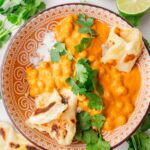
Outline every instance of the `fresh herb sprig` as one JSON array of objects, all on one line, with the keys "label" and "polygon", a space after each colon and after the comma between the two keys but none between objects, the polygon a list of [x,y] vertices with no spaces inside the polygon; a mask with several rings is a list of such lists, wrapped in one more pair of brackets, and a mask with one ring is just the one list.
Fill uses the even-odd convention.
[{"label": "fresh herb sprig", "polygon": [[[100,133],[100,129],[101,129],[104,123],[105,119],[106,118],[102,115],[100,115],[90,116],[89,113],[85,112],[80,112],[82,113],[77,114],[77,130],[76,137],[75,135],[76,140],[86,143],[86,150],[109,150],[110,148],[110,146],[108,142],[103,139]],[[93,130],[93,127],[96,127],[96,130]]]},{"label": "fresh herb sprig", "polygon": [[[6,16],[7,20],[12,23],[12,25],[9,29],[5,29],[4,26],[6,20],[2,21],[0,21],[0,47],[1,47],[9,40],[11,36],[11,32],[15,30],[13,29],[17,29],[22,22],[27,20],[45,8],[45,3],[43,1],[39,0],[24,0],[19,4],[13,5],[10,4],[10,5],[11,6],[6,9],[2,8],[2,6],[5,2],[6,1],[2,0],[0,2],[0,14]],[[13,4],[13,2],[11,3]]]},{"label": "fresh herb sprig", "polygon": [[86,18],[85,14],[80,14],[79,13],[78,18],[76,22],[76,24],[78,24],[82,27],[80,28],[79,28],[78,32],[86,34],[89,34],[90,36],[91,37],[86,37],[81,40],[79,44],[75,46],[76,51],[79,52],[80,52],[89,47],[91,43],[92,39],[92,38],[96,37],[96,33],[95,30],[91,29],[92,26],[94,22],[94,18],[90,17],[91,18]]},{"label": "fresh herb sprig", "polygon": [[91,17],[86,19],[86,18],[85,14],[79,14],[78,16],[78,20],[75,22],[80,25],[81,25],[81,27],[78,31],[78,32],[88,34],[90,34],[91,37],[95,37],[96,35],[96,31],[92,29],[91,28],[94,23],[94,18]]},{"label": "fresh herb sprig", "polygon": [[67,55],[69,60],[72,60],[73,58],[72,54],[67,50],[64,43],[58,42],[56,44],[55,42],[54,49],[53,47],[50,51],[51,61],[54,63],[59,61],[61,56],[66,54]]},{"label": "fresh herb sprig", "polygon": [[148,131],[146,130],[150,129],[150,112],[149,112],[140,128],[135,132],[136,133],[132,135],[128,141],[127,141],[129,145],[128,150],[150,150],[150,138],[146,132],[144,131]]},{"label": "fresh herb sprig", "polygon": [[91,43],[92,39],[93,38],[83,38],[78,45],[75,46],[76,51],[79,52],[80,52],[85,49],[89,47]]},{"label": "fresh herb sprig", "polygon": [[71,77],[66,80],[67,83],[72,87],[72,91],[77,95],[77,94],[84,95],[89,99],[88,107],[92,109],[98,110],[102,110],[103,108],[103,102],[101,96],[103,92],[102,89],[101,85],[98,83],[97,76],[97,71],[92,69],[90,65],[90,62],[86,59],[80,59],[76,62],[75,67],[74,77],[72,79]]},{"label": "fresh herb sprig", "polygon": [[0,49],[3,45],[3,44],[7,42],[10,38],[12,33],[10,32],[14,29],[9,29],[9,30],[4,27],[5,22],[1,20],[0,21]]}]

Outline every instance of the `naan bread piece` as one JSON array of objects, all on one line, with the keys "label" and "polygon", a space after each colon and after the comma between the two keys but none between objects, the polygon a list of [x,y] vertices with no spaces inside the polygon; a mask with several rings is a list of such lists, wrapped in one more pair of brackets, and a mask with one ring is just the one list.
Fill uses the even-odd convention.
[{"label": "naan bread piece", "polygon": [[28,141],[20,134],[15,132],[15,131],[11,126],[11,125],[5,122],[0,122],[0,150],[40,150],[34,146]]},{"label": "naan bread piece", "polygon": [[[59,118],[62,113],[62,112],[66,110],[68,106],[67,104],[63,104],[62,102],[62,98],[57,91],[58,90],[55,90],[51,93],[44,93],[38,96],[35,100],[36,104],[36,108],[32,115],[31,115],[27,121],[27,124],[30,124],[33,125],[31,124],[35,125],[33,124],[39,125],[51,122],[51,121],[56,119]],[[42,130],[41,128],[40,130]]]},{"label": "naan bread piece", "polygon": [[142,35],[142,34],[138,29],[134,28],[121,28],[116,26],[111,29],[111,30],[108,38],[106,42],[103,46],[102,59],[100,60],[104,63],[107,63],[116,67],[119,71],[130,72],[135,63],[137,59],[140,55],[142,51],[143,46]]},{"label": "naan bread piece", "polygon": [[52,138],[56,140],[59,144],[64,145],[69,145],[71,144],[75,134],[76,130],[76,114],[77,102],[76,97],[71,90],[67,89],[63,89],[61,92],[62,97],[63,96],[65,103],[69,104],[68,105],[68,107],[66,111],[62,114],[61,118],[51,122],[50,124],[49,133]]}]

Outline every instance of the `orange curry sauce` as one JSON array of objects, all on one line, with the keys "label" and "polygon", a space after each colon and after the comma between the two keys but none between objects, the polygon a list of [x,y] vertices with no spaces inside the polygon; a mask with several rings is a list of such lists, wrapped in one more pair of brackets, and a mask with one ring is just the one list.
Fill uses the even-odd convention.
[{"label": "orange curry sauce", "polygon": [[[99,76],[99,81],[102,85],[104,90],[103,99],[105,107],[104,112],[89,109],[87,106],[88,100],[83,96],[77,96],[78,100],[78,106],[92,115],[102,113],[106,116],[106,120],[103,129],[104,130],[108,131],[125,124],[133,111],[135,106],[135,102],[140,88],[141,80],[140,73],[137,66],[135,65],[131,72],[127,73],[117,71],[117,70],[109,65],[102,64],[100,60],[102,55],[102,50],[101,46],[107,39],[110,29],[110,28],[106,23],[95,20],[94,25],[91,27],[96,30],[98,36],[92,40],[90,47],[86,49],[79,53],[75,49],[74,47],[79,44],[83,37],[89,37],[88,34],[79,33],[78,30],[80,26],[74,23],[77,18],[78,17],[74,15],[70,15],[64,19],[61,23],[56,26],[54,30],[57,41],[65,43],[67,50],[71,52],[73,56],[77,59],[82,58],[87,58],[90,60],[92,68],[98,70]],[[30,88],[30,96],[35,97],[44,92],[52,92],[54,88],[59,89],[65,88],[70,88],[68,84],[65,81],[67,78],[72,76],[73,74],[75,62],[68,60],[67,56],[63,55],[59,62],[53,64],[50,62],[41,62],[39,67],[35,69],[35,68],[31,67],[27,69],[27,78]]]}]

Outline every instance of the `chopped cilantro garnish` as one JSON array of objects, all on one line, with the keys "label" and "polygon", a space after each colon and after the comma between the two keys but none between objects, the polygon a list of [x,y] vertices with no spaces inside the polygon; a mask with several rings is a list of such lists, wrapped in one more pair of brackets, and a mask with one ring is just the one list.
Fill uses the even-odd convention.
[{"label": "chopped cilantro garnish", "polygon": [[97,127],[99,129],[101,129],[103,126],[104,120],[105,122],[105,117],[102,115],[96,115],[91,117],[92,123],[91,121],[92,125],[92,126]]},{"label": "chopped cilantro garnish", "polygon": [[81,87],[75,83],[73,79],[71,77],[66,80],[66,81],[72,88],[73,93],[76,94],[84,94],[86,91],[87,90],[83,87]]},{"label": "chopped cilantro garnish", "polygon": [[89,47],[91,43],[92,38],[83,38],[78,45],[75,46],[76,51],[79,52],[80,52]]},{"label": "chopped cilantro garnish", "polygon": [[81,28],[79,28],[78,32],[87,34],[91,34],[90,35],[89,39],[88,37],[82,39],[79,44],[75,46],[76,51],[79,52],[80,52],[85,49],[89,47],[91,43],[92,38],[96,36],[96,34],[95,30],[91,29],[91,25],[92,26],[94,22],[94,18],[90,17],[91,18],[86,18],[85,14],[80,14],[79,13],[78,18],[76,22],[77,24],[81,25]]},{"label": "chopped cilantro garnish", "polygon": [[87,33],[91,35],[91,37],[95,37],[96,35],[96,34],[95,30],[91,29],[91,25],[92,26],[94,22],[94,18],[91,17],[86,19],[86,18],[85,14],[79,14],[78,16],[78,20],[75,22],[80,25],[81,25],[81,28],[77,31],[81,33],[86,33],[87,35]]},{"label": "chopped cilantro garnish", "polygon": [[82,112],[77,114],[77,118],[78,122],[77,121],[78,126],[77,127],[78,129],[83,131],[86,130],[90,129],[91,125],[91,115],[90,117],[89,113],[85,112]]},{"label": "chopped cilantro garnish", "polygon": [[73,58],[72,54],[67,50],[64,43],[58,42],[56,44],[55,42],[54,49],[53,47],[50,51],[51,61],[54,63],[59,61],[60,60],[60,56],[67,54],[69,60],[72,60]]},{"label": "chopped cilantro garnish", "polygon": [[89,101],[88,105],[89,107],[89,108],[97,110],[102,110],[103,108],[103,103],[102,98],[94,93],[86,93],[85,95],[88,97]]},{"label": "chopped cilantro garnish", "polygon": [[6,0],[0,0],[0,6],[2,6],[5,1]]},{"label": "chopped cilantro garnish", "polygon": [[[67,81],[68,84],[72,87],[72,91],[76,94],[79,94],[84,95],[89,99],[89,103],[88,104],[89,108],[97,110],[102,110],[103,108],[103,104],[101,96],[103,92],[102,87],[98,82],[97,77],[97,71],[92,69],[90,65],[90,63],[87,59],[83,59],[83,58],[77,61],[75,65],[74,80],[72,78],[68,78]],[[95,92],[95,90],[98,93],[97,95]]]},{"label": "chopped cilantro garnish", "polygon": [[0,20],[0,49],[3,45],[3,44],[9,40],[11,36],[11,30],[5,29],[4,24],[4,22]]},{"label": "chopped cilantro garnish", "polygon": [[87,80],[88,78],[88,73],[86,68],[83,64],[77,63],[76,62],[75,69],[75,76],[77,81],[79,81],[79,82],[84,84]]},{"label": "chopped cilantro garnish", "polygon": [[51,49],[50,52],[51,59],[53,63],[58,62],[60,59],[60,55],[58,50],[56,49]]},{"label": "chopped cilantro garnish", "polygon": [[150,44],[148,40],[144,39],[144,41],[145,45],[149,48],[150,51]]},{"label": "chopped cilantro garnish", "polygon": [[[90,116],[89,113],[85,112],[80,112],[82,113],[77,114],[77,132],[75,137],[78,141],[82,141],[82,142],[86,143],[86,150],[110,150],[110,146],[108,142],[103,139],[99,131],[103,125],[105,118],[103,115]],[[92,127],[94,127],[92,126],[97,127],[98,131],[93,130]]]},{"label": "chopped cilantro garnish", "polygon": [[0,14],[5,15],[8,21],[12,23],[13,24],[9,29],[5,29],[3,25],[4,25],[6,20],[2,21],[0,21],[0,47],[2,47],[4,43],[6,43],[11,36],[11,32],[15,30],[22,22],[27,20],[45,8],[45,3],[40,0],[24,0],[19,3],[20,4],[13,5],[15,4],[12,0],[12,3],[9,7],[5,9],[1,7],[5,2],[4,0],[0,0]]}]

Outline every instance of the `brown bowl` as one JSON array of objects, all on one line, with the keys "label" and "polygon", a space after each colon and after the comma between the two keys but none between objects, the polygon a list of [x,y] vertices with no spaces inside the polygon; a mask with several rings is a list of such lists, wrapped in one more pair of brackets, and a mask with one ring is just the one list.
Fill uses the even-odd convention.
[{"label": "brown bowl", "polygon": [[[26,74],[25,70],[31,65],[29,58],[36,55],[36,50],[39,44],[42,40],[46,31],[53,30],[54,26],[58,23],[57,20],[70,14],[75,14],[84,13],[89,16],[90,16],[107,23],[111,26],[115,24],[124,27],[130,27],[130,25],[120,17],[114,13],[108,10],[98,6],[86,4],[66,4],[57,6],[48,9],[33,18],[22,27],[17,33],[14,37],[9,46],[6,53],[3,61],[1,78],[2,80],[2,91],[5,107],[12,121],[19,131],[28,139],[36,145],[42,148],[46,149],[55,150],[55,149],[60,150],[81,150],[85,149],[85,145],[81,143],[74,142],[68,147],[58,145],[55,141],[51,139],[49,135],[39,131],[35,129],[31,129],[30,127],[26,126],[25,121],[31,114],[34,107],[34,101],[31,96],[27,96],[28,90],[28,84],[26,80]],[[103,133],[104,138],[110,143],[111,147],[115,147],[127,139],[139,126],[147,112],[149,107],[150,91],[150,60],[148,52],[145,46],[143,53],[137,63],[140,71],[141,72],[142,82],[141,88],[136,102],[136,106],[134,111],[126,124],[110,132]]]}]

